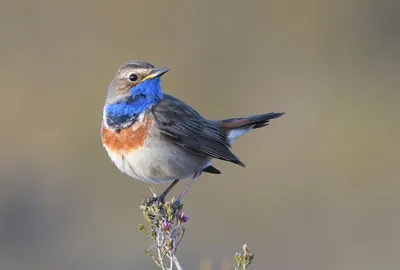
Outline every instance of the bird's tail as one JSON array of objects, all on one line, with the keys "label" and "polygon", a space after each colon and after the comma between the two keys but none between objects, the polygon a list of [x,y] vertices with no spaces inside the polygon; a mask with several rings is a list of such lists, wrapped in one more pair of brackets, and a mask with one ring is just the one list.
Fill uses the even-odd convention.
[{"label": "bird's tail", "polygon": [[248,132],[253,129],[260,128],[268,125],[270,120],[277,118],[283,115],[285,113],[276,113],[272,112],[272,113],[263,114],[246,117],[242,118],[232,118],[223,120],[219,122],[219,127],[224,131],[231,143]]}]

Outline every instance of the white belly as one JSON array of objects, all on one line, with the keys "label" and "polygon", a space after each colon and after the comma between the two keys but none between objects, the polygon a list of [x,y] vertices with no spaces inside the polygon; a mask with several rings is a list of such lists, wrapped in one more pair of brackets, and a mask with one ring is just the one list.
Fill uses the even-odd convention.
[{"label": "white belly", "polygon": [[124,173],[134,178],[148,183],[157,184],[164,184],[169,183],[177,179],[191,178],[194,174],[196,172],[202,171],[207,166],[211,165],[211,159],[195,155],[180,147],[171,143],[165,141],[159,137],[150,138],[148,138],[144,146],[138,150],[132,151],[128,153],[122,151],[119,153],[112,151],[105,146],[106,149],[110,157],[116,166]]}]

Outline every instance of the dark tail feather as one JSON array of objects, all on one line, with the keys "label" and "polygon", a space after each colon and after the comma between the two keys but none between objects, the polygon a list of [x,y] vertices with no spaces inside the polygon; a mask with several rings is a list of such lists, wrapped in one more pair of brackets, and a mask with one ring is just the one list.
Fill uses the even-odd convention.
[{"label": "dark tail feather", "polygon": [[[238,138],[242,136],[248,132],[253,129],[260,128],[268,125],[270,120],[277,118],[283,115],[285,113],[275,113],[274,112],[270,113],[257,115],[241,118],[233,118],[217,121],[216,123],[219,127],[225,134],[225,135],[231,144]],[[213,167],[208,167],[203,171],[211,173],[220,173],[217,169]],[[234,163],[236,163],[244,167],[244,164],[238,160],[239,161]]]},{"label": "dark tail feather", "polygon": [[277,118],[283,115],[285,113],[275,113],[274,112],[270,113],[251,116],[243,118],[233,118],[222,120],[220,123],[220,127],[224,130],[229,131],[233,129],[241,128],[241,127],[245,128],[246,126],[253,125],[253,129],[260,128],[265,126],[268,125],[270,120]]},{"label": "dark tail feather", "polygon": [[203,172],[206,172],[212,174],[221,174],[221,171],[220,171],[216,168],[210,165],[210,166],[207,167],[203,169]]}]

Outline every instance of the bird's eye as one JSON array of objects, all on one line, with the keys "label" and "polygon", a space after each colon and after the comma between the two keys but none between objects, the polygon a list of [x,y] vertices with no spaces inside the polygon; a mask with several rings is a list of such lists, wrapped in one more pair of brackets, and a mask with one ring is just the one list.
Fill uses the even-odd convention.
[{"label": "bird's eye", "polygon": [[137,75],[133,73],[129,75],[129,80],[132,82],[136,82],[138,79],[138,75]]}]

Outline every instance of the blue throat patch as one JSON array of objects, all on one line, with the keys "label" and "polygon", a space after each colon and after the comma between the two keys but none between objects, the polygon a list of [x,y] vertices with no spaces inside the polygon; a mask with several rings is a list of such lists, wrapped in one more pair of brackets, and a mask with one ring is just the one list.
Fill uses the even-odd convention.
[{"label": "blue throat patch", "polygon": [[163,97],[163,95],[160,78],[153,78],[155,79],[150,79],[143,82],[130,89],[130,95],[127,99],[106,105],[106,117],[107,125],[112,128],[118,131],[131,125],[136,121],[139,115],[147,110],[152,106],[158,103]]}]

